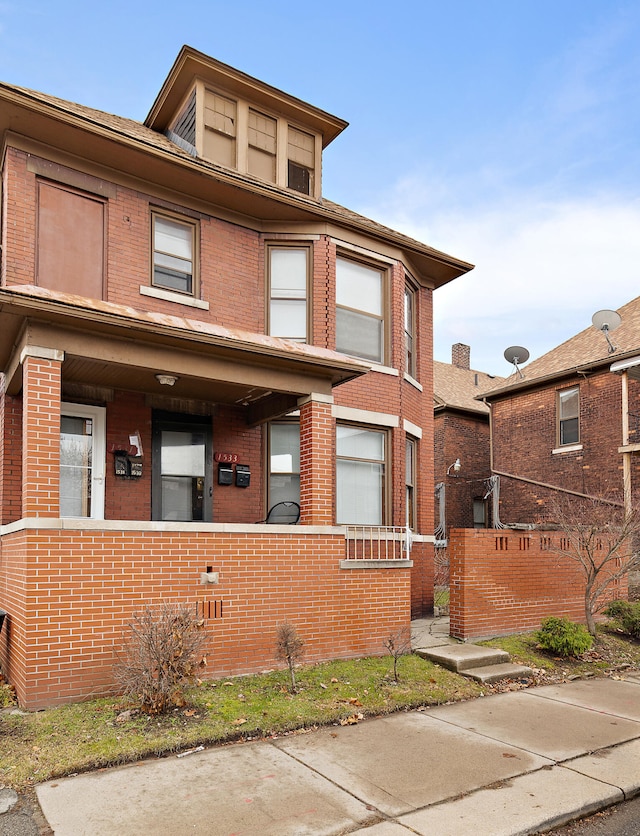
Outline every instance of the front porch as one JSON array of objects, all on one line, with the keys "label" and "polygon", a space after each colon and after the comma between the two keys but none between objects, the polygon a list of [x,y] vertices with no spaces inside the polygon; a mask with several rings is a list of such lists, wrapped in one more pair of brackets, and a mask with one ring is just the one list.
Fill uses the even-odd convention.
[{"label": "front porch", "polygon": [[305,642],[305,662],[381,654],[387,637],[410,623],[411,562],[400,549],[398,559],[346,560],[345,528],[326,526],[274,526],[268,525],[147,523],[45,519],[20,521],[1,528],[0,602],[8,614],[0,639],[0,661],[4,672],[15,687],[21,705],[30,710],[95,696],[113,690],[112,665],[132,615],[143,607],[168,601],[191,604],[202,618],[208,638],[204,675],[217,677],[256,672],[275,667],[275,628],[285,620],[294,624]]}]

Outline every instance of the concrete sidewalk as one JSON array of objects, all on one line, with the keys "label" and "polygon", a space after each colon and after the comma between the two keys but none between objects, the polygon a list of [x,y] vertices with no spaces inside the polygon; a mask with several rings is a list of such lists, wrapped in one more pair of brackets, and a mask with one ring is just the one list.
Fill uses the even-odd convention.
[{"label": "concrete sidewalk", "polygon": [[591,679],[500,694],[427,710],[396,714],[346,727],[338,726],[266,741],[237,744],[49,782],[36,787],[40,806],[56,836],[119,836],[203,834],[210,836],[306,836],[355,833],[368,836],[433,836],[506,836],[535,833],[624,800],[640,792],[640,673],[620,679]]}]

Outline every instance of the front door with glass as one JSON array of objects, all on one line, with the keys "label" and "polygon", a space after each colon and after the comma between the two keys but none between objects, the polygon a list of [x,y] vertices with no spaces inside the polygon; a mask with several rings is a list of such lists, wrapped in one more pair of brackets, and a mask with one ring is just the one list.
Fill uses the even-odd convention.
[{"label": "front door with glass", "polygon": [[190,416],[166,416],[158,415],[154,417],[153,435],[152,516],[154,520],[198,522],[212,520],[212,436],[210,423],[204,423]]},{"label": "front door with glass", "polygon": [[61,410],[60,441],[60,516],[65,517],[104,519],[105,435],[105,409],[100,407],[63,403]]}]

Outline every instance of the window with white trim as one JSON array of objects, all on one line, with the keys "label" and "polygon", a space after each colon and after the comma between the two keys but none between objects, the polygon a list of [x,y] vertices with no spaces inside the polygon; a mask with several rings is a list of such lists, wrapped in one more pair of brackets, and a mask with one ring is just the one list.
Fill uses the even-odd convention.
[{"label": "window with white trim", "polygon": [[336,349],[346,354],[364,359],[383,365],[385,358],[384,299],[385,272],[362,263],[338,257],[336,261]]},{"label": "window with white trim", "polygon": [[580,439],[579,416],[580,410],[579,387],[575,386],[568,389],[562,390],[557,393],[558,437],[558,442],[559,446],[579,443]]},{"label": "window with white trim", "polygon": [[336,429],[336,479],[336,523],[343,524],[384,525],[386,516],[386,469],[385,464],[386,432],[356,426],[337,424]]},{"label": "window with white trim", "polygon": [[310,252],[309,247],[292,247],[268,246],[268,259],[269,335],[308,343],[308,308],[307,304],[309,276]]},{"label": "window with white trim", "polygon": [[195,279],[194,260],[196,236],[196,224],[179,220],[153,211],[152,216],[152,233],[153,249],[152,282],[154,286],[190,295],[195,293]]},{"label": "window with white trim", "polygon": [[291,421],[287,422],[274,422],[269,425],[269,465],[268,508],[272,507],[279,502],[286,501],[292,501],[300,503],[300,427],[298,422]]},{"label": "window with white trim", "polygon": [[405,492],[406,514],[406,524],[409,529],[415,530],[416,522],[416,464],[417,444],[415,440],[407,435],[405,443]]},{"label": "window with white trim", "polygon": [[105,475],[106,442],[105,433],[105,408],[101,407],[65,403],[61,404],[60,438],[60,517],[104,519]]}]

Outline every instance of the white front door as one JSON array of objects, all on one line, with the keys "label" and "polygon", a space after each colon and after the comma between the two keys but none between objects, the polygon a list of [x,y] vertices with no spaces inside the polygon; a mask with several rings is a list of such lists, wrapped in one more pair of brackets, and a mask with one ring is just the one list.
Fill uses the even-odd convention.
[{"label": "white front door", "polygon": [[105,473],[105,409],[101,407],[65,403],[61,404],[60,490],[60,517],[104,519]]}]

